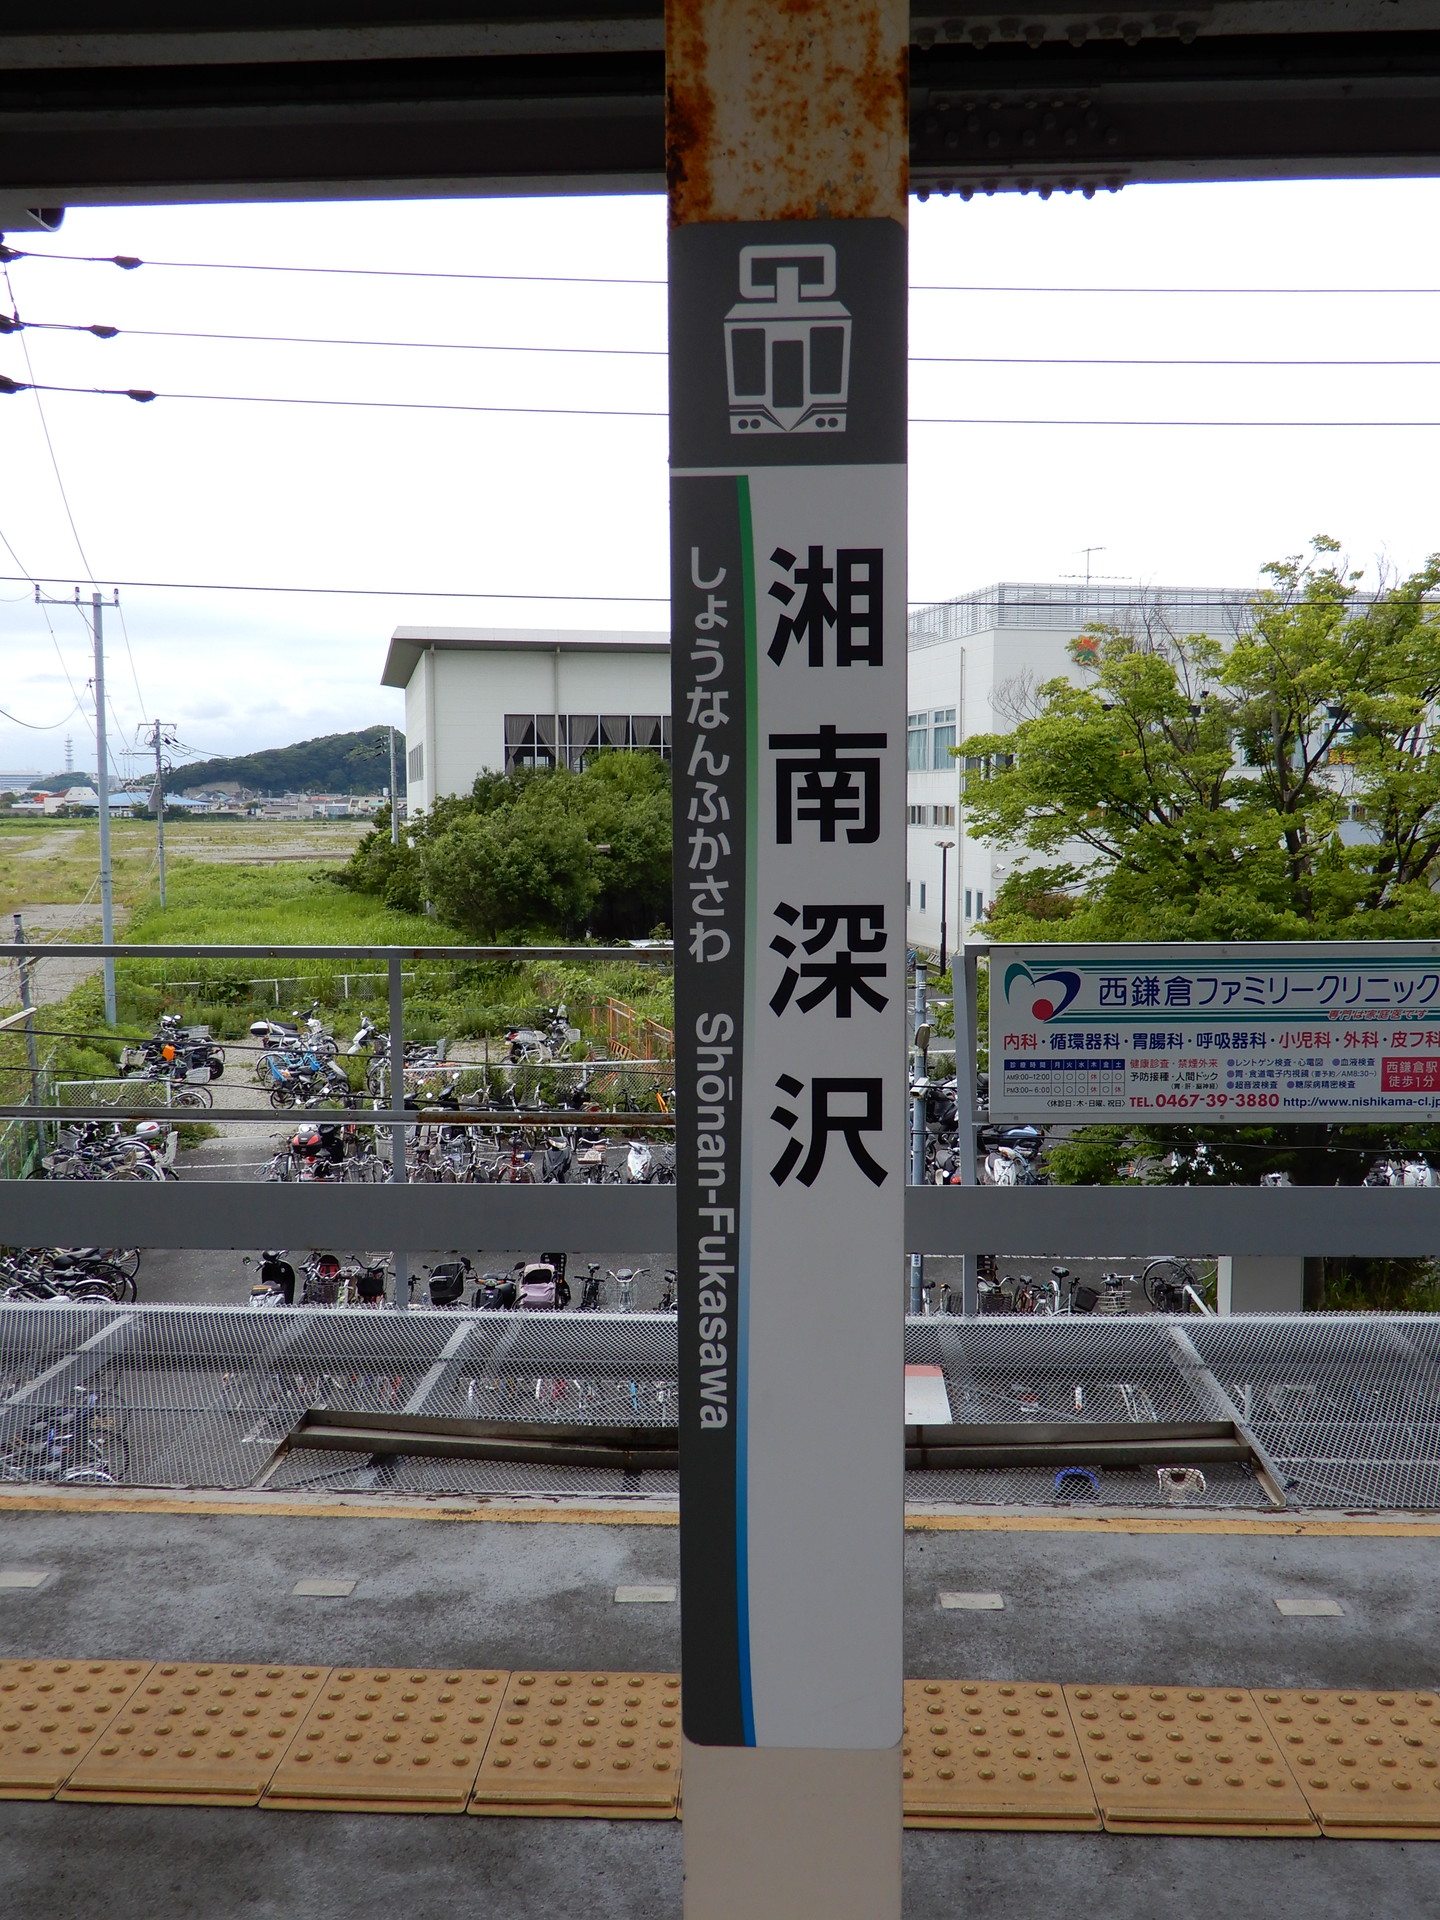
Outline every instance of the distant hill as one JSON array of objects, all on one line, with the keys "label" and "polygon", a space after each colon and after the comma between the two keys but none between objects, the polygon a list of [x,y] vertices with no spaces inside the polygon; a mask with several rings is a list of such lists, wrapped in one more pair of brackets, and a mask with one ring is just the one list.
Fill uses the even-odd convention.
[{"label": "distant hill", "polygon": [[[388,727],[383,726],[319,737],[284,747],[231,758],[212,758],[177,768],[168,784],[172,791],[183,793],[200,791],[234,783],[255,794],[278,795],[288,792],[374,793],[389,785]],[[405,739],[397,730],[397,764],[400,787],[404,791]]]}]

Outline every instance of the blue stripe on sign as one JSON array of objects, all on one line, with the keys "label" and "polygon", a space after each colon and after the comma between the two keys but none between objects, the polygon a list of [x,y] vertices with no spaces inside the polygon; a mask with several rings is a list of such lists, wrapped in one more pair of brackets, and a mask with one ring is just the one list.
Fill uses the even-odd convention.
[{"label": "blue stripe on sign", "polygon": [[1047,1072],[1081,1071],[1088,1072],[1099,1070],[1124,1071],[1126,1064],[1124,1057],[1084,1055],[1073,1058],[1035,1058],[1004,1059],[1003,1064],[1004,1071]]}]

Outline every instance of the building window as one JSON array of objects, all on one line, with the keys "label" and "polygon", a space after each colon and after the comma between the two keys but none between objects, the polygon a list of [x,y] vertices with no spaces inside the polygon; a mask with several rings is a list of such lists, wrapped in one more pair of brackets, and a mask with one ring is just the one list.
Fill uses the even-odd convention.
[{"label": "building window", "polygon": [[952,805],[938,805],[932,808],[932,824],[937,826],[954,827],[956,818],[956,808]]},{"label": "building window", "polygon": [[911,882],[907,880],[906,885],[906,906],[908,910],[911,905],[911,899],[912,887]]},{"label": "building window", "polygon": [[670,715],[588,714],[506,714],[505,719],[505,770],[562,765],[576,771],[582,770],[592,754],[601,749],[656,752],[666,759],[671,758],[672,738]]},{"label": "building window", "polygon": [[927,892],[926,883],[922,882],[919,885],[919,908],[923,913],[926,909],[926,894]]},{"label": "building window", "polygon": [[952,707],[934,712],[934,727],[931,765],[933,769],[947,769],[952,763],[952,750],[956,743],[956,709]]},{"label": "building window", "polygon": [[923,806],[912,804],[907,807],[907,823],[912,826],[924,826],[927,809]]},{"label": "building window", "polygon": [[929,761],[928,716],[924,713],[913,713],[908,716],[907,727],[907,766],[910,771],[927,771]]},{"label": "building window", "polygon": [[965,890],[964,897],[964,912],[967,919],[973,918],[972,903],[972,890]]},{"label": "building window", "polygon": [[984,906],[983,893],[976,889],[975,896],[975,917],[982,917],[984,913]]},{"label": "building window", "polygon": [[407,757],[408,778],[411,783],[424,782],[424,745],[423,740],[409,749]]}]

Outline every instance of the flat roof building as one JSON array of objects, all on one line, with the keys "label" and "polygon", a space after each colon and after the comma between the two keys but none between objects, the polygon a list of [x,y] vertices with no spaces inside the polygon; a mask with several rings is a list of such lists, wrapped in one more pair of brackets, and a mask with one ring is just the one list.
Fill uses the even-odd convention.
[{"label": "flat roof building", "polygon": [[529,766],[582,766],[587,755],[603,747],[670,753],[670,641],[666,632],[400,627],[392,635],[381,684],[405,690],[408,806],[412,812],[430,808],[439,797],[467,792],[479,773]]},{"label": "flat roof building", "polygon": [[[1188,589],[1131,584],[1003,582],[917,611],[908,620],[907,936],[911,944],[934,952],[940,947],[942,865],[948,869],[944,919],[950,950],[973,933],[1004,879],[1036,862],[1024,849],[986,845],[966,835],[961,789],[962,765],[949,751],[969,735],[1009,731],[1032,709],[1035,690],[1049,679],[1082,677],[1067,649],[1089,624],[1102,623],[1126,631],[1183,637],[1204,632],[1225,643],[1246,627],[1254,589]],[[1086,865],[1091,852],[1078,846],[1046,856],[1047,864],[1069,859]],[[941,840],[953,842],[947,862],[942,862]]]}]

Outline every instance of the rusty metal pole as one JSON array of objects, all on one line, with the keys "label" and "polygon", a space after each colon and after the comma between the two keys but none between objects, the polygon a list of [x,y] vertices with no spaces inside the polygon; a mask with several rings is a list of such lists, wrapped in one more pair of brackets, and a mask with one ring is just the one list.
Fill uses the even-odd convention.
[{"label": "rusty metal pole", "polygon": [[903,1505],[901,1427],[905,1149],[906,190],[908,5],[897,0],[669,0],[667,16],[677,1023],[681,1420],[686,1920],[898,1920],[900,1909]]}]

